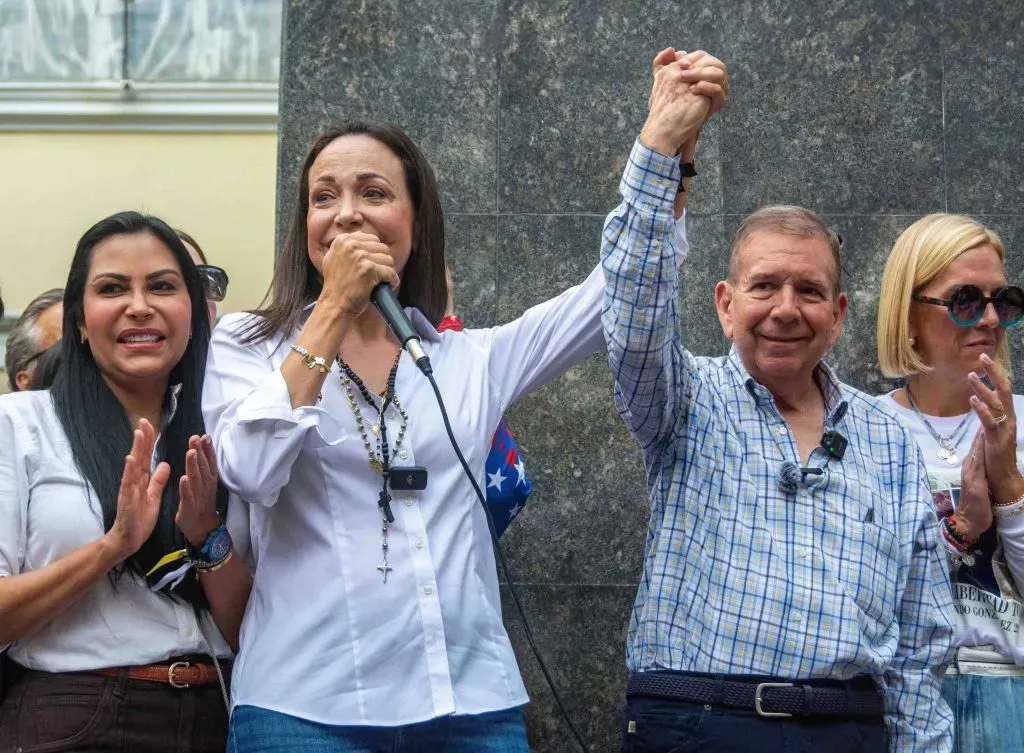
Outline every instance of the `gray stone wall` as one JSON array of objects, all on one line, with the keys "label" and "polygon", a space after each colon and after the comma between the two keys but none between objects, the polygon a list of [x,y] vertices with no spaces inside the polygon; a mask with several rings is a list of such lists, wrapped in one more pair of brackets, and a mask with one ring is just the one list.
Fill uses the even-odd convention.
[{"label": "gray stone wall", "polygon": [[[651,56],[662,47],[707,48],[729,63],[734,86],[728,107],[704,130],[688,223],[693,249],[684,277],[685,340],[694,353],[721,354],[726,348],[712,305],[712,286],[723,274],[729,236],[743,216],[765,203],[799,203],[824,213],[844,237],[851,310],[843,337],[831,359],[846,380],[872,392],[886,388],[875,367],[874,330],[878,286],[885,257],[899,232],[924,213],[946,210],[974,214],[999,232],[1008,246],[1011,279],[1020,281],[1024,235],[1024,6],[1017,0],[866,0],[856,3],[820,0],[696,0],[686,3],[663,0],[378,0],[289,0],[281,74],[279,209],[291,203],[298,163],[320,127],[339,118],[364,117],[398,122],[425,149],[441,182],[459,311],[469,325],[498,324],[583,278],[597,261],[602,218],[617,202],[618,177],[645,116]],[[642,560],[647,515],[645,486],[638,453],[611,406],[611,383],[602,353],[516,406],[508,419],[522,445],[536,490],[527,508],[502,541],[534,632],[572,715],[595,751],[614,751],[625,677],[622,647]],[[538,751],[573,750],[509,601],[505,615],[533,701],[527,712],[532,747]],[[1011,337],[1019,364],[1019,336]]]}]

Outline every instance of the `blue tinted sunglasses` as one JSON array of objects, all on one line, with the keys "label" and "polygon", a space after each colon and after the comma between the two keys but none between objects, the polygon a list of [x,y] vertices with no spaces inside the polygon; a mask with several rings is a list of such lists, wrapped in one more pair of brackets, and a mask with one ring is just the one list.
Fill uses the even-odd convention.
[{"label": "blue tinted sunglasses", "polygon": [[1024,317],[1024,290],[1016,286],[1008,286],[997,291],[991,296],[985,296],[979,287],[967,284],[954,288],[947,299],[940,299],[914,294],[912,299],[922,303],[945,306],[954,324],[965,327],[973,326],[981,320],[988,305],[993,303],[1000,325],[1005,328],[1017,325]]}]

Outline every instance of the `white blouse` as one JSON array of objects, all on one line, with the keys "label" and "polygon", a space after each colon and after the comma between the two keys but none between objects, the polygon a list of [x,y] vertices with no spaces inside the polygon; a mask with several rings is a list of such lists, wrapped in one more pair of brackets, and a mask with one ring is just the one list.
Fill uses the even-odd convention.
[{"label": "white blouse", "polygon": [[[951,572],[957,627],[958,660],[990,665],[1011,662],[1024,666],[1024,601],[1021,596],[1024,579],[1024,515],[995,519],[997,537],[980,542],[974,565],[956,565]],[[954,464],[938,457],[939,445],[916,412],[897,403],[893,391],[879,398],[896,412],[912,432],[920,447],[928,471],[938,515],[945,518],[958,504],[963,461],[980,426],[980,421],[974,413],[951,417],[926,417],[933,430],[946,437],[954,435],[960,438]],[[1013,400],[1017,424],[1018,464],[1024,469],[1024,395],[1014,395]],[[984,674],[983,666],[971,673]]]},{"label": "white blouse", "polygon": [[[233,703],[258,706],[326,724],[400,726],[450,714],[479,714],[525,704],[528,699],[502,618],[496,568],[485,514],[449,443],[431,386],[405,353],[401,355],[395,390],[409,417],[405,438],[392,464],[427,467],[430,479],[424,492],[393,492],[386,583],[382,575],[381,518],[377,502],[382,478],[371,467],[335,365],[325,381],[318,405],[293,409],[280,368],[298,331],[256,345],[242,346],[234,337],[249,315],[226,316],[214,331],[204,396],[204,414],[214,439],[223,482],[250,505],[252,553],[256,566],[254,587],[245,616],[232,685]],[[485,460],[498,420],[513,403],[604,346],[600,317],[605,280],[598,266],[583,284],[531,309],[511,323],[496,328],[437,334],[418,310],[408,310],[430,360],[458,442],[482,489],[485,485]],[[402,420],[393,406],[384,415],[392,446]],[[678,251],[685,253],[683,219],[679,219]],[[368,424],[376,420],[376,412],[362,405]]]},{"label": "white blouse", "polygon": [[[39,570],[104,535],[105,531],[95,492],[77,470],[68,440],[54,409],[49,390],[0,395],[0,578]],[[127,574],[113,587],[108,577],[101,578],[77,602],[40,629],[10,645],[10,657],[25,667],[50,672],[84,671],[115,666],[146,665],[176,656],[209,652],[203,634],[218,657],[230,657],[232,653],[207,612],[199,622],[191,606],[152,592],[142,580]],[[241,515],[228,515],[228,528],[244,550],[249,545],[244,507]]]}]

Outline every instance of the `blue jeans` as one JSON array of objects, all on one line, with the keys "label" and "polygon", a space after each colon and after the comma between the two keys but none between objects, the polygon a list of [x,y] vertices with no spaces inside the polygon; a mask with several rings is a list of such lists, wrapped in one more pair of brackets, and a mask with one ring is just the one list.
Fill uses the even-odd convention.
[{"label": "blue jeans", "polygon": [[296,750],[305,753],[439,753],[529,753],[522,712],[517,708],[482,714],[440,717],[426,722],[398,727],[344,726],[326,725],[258,707],[242,705],[234,708],[230,722],[227,753],[291,753]]},{"label": "blue jeans", "polygon": [[1024,677],[995,677],[965,674],[946,674],[942,687],[942,696],[953,711],[955,719],[955,734],[954,753],[1018,753],[1024,749]]},{"label": "blue jeans", "polygon": [[629,697],[621,731],[621,753],[749,753],[753,750],[762,753],[884,753],[888,750],[886,729],[882,718],[839,718],[817,717],[763,718],[751,710],[725,708],[680,701],[641,697]]}]

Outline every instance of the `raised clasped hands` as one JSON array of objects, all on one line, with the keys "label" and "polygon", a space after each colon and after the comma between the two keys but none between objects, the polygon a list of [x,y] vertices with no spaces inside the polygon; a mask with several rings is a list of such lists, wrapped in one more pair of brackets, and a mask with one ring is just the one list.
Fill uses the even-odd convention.
[{"label": "raised clasped hands", "polygon": [[652,64],[654,81],[649,99],[649,114],[640,135],[640,141],[649,148],[669,156],[673,155],[689,142],[693,141],[708,118],[724,106],[729,88],[729,77],[724,63],[702,50],[688,53],[667,48],[656,55]]}]

